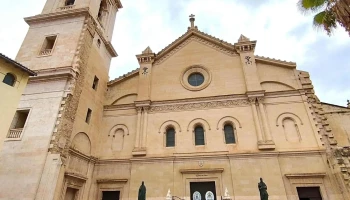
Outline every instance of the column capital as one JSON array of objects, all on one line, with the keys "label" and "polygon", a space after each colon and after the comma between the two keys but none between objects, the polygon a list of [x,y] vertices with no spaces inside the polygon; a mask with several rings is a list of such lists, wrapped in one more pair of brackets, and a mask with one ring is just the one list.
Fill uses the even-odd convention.
[{"label": "column capital", "polygon": [[250,39],[243,35],[242,34],[238,40],[238,42],[234,44],[235,48],[238,53],[250,52],[254,52],[256,44],[256,41],[251,41]]}]

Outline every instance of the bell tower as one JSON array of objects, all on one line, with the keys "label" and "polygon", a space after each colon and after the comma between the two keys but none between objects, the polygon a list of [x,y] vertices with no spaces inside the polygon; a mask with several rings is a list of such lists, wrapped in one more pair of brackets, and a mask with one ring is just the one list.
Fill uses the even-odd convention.
[{"label": "bell tower", "polygon": [[[81,172],[85,178],[81,188],[85,193],[79,192],[79,199],[88,199],[88,190],[92,174],[90,169],[96,151],[97,141],[103,110],[103,104],[107,87],[108,75],[111,59],[118,56],[111,42],[116,15],[122,7],[120,0],[47,0],[41,14],[25,18],[26,22],[30,27],[15,60],[38,73],[36,77],[30,79],[21,99],[18,109],[25,110],[29,113],[20,137],[6,141],[0,156],[0,180],[11,180],[0,189],[1,198],[10,199],[15,199],[19,197],[27,199],[46,200],[57,199],[65,195],[66,186],[68,178],[73,179],[70,175],[72,171],[69,166],[70,149],[75,148],[79,155],[89,160]],[[15,193],[11,191],[19,191]]]}]

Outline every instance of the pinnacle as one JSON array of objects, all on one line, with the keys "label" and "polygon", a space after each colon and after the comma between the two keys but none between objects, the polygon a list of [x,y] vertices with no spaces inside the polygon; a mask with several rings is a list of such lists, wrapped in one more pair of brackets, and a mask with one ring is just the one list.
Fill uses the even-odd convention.
[{"label": "pinnacle", "polygon": [[153,52],[149,46],[143,51],[142,50],[142,54],[149,54],[153,53]]},{"label": "pinnacle", "polygon": [[251,40],[248,38],[242,34],[241,34],[238,40],[238,42],[246,42]]}]

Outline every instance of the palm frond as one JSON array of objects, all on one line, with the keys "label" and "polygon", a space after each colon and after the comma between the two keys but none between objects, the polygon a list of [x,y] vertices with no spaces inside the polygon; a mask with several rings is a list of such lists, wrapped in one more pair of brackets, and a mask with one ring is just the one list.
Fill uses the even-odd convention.
[{"label": "palm frond", "polygon": [[334,13],[327,11],[322,11],[314,16],[313,22],[313,26],[317,29],[323,28],[327,33],[329,35],[331,35],[333,31],[337,26],[336,22],[336,18],[334,14]]},{"label": "palm frond", "polygon": [[300,11],[305,14],[312,12],[316,12],[321,9],[325,7],[329,2],[329,0],[299,0],[297,4]]}]

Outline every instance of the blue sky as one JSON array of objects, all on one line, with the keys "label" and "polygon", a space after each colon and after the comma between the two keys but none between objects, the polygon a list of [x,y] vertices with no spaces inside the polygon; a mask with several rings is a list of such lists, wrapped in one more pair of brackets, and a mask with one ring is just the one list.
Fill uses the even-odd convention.
[{"label": "blue sky", "polygon": [[[269,57],[296,62],[298,70],[309,71],[317,94],[321,101],[344,106],[346,105],[346,100],[350,98],[350,38],[340,26],[330,38],[323,32],[312,27],[312,15],[303,15],[297,9],[295,0],[176,0],[122,0],[123,8],[118,12],[112,42],[119,55],[112,61],[110,73],[110,80],[139,67],[135,55],[140,53],[149,45],[155,53],[159,51],[184,33],[189,25],[188,16],[192,13],[196,15],[196,24],[200,30],[234,44],[242,33],[253,40],[257,40],[256,55]],[[1,16],[0,21],[0,52],[12,58],[15,58],[29,26],[23,21],[24,17],[40,14],[46,0],[2,0],[2,5],[0,9]]]}]

